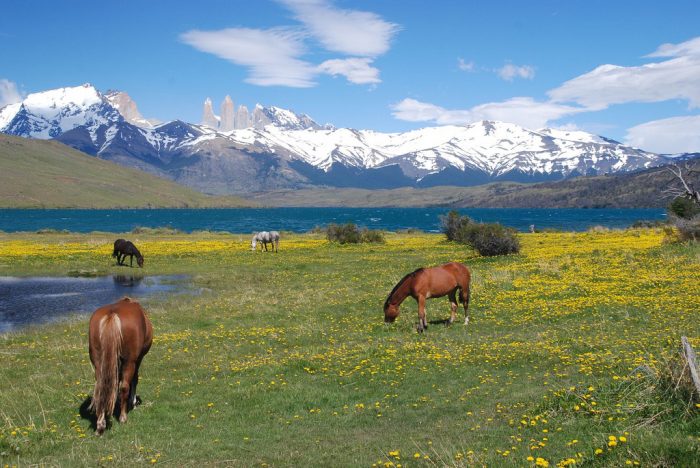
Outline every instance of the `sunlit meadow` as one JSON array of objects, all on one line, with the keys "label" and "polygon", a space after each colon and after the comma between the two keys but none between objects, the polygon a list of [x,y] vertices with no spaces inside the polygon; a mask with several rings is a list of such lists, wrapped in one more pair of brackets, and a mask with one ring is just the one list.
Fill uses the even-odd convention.
[{"label": "sunlit meadow", "polygon": [[[319,236],[283,234],[279,254],[250,252],[248,236],[231,234],[151,232],[129,235],[145,255],[143,274],[190,274],[196,292],[144,300],[155,330],[154,346],[143,363],[138,392],[144,403],[131,412],[125,425],[114,423],[102,438],[95,437],[81,406],[92,391],[93,373],[87,354],[87,315],[0,337],[0,465],[99,466],[142,464],[252,466],[650,466],[691,465],[700,458],[700,411],[696,401],[671,396],[662,389],[662,377],[673,361],[683,334],[700,349],[700,247],[667,244],[660,230],[634,230],[605,232],[522,234],[520,255],[482,259],[467,248],[431,234],[387,234],[386,245],[337,246]],[[0,234],[0,275],[40,275],[136,273],[137,269],[116,266],[110,256],[114,234]],[[423,335],[416,333],[416,303],[408,299],[396,324],[384,325],[381,305],[396,281],[412,269],[450,261],[465,262],[474,272],[470,326],[432,324]],[[428,300],[428,320],[441,321],[450,315],[446,299]]]}]

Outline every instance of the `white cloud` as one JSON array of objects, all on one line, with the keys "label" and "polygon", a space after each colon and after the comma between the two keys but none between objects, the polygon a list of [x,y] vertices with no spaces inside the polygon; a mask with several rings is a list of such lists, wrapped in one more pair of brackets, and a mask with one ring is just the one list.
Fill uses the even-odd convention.
[{"label": "white cloud", "polygon": [[351,55],[366,57],[375,57],[384,53],[389,50],[391,38],[399,31],[398,25],[385,21],[377,14],[370,12],[335,8],[331,3],[325,0],[279,0],[294,12],[296,19],[303,23],[310,34],[317,38],[326,50]]},{"label": "white cloud", "polygon": [[16,84],[10,80],[4,79],[0,79],[0,108],[1,108],[7,105],[16,103],[22,101],[22,95],[19,91]]},{"label": "white cloud", "polygon": [[628,129],[625,138],[625,143],[649,151],[660,153],[700,152],[700,115],[669,118],[647,122]]},{"label": "white cloud", "polygon": [[473,61],[467,62],[464,61],[464,59],[460,58],[458,60],[458,68],[463,71],[467,72],[471,72],[475,71],[475,64]]},{"label": "white cloud", "polygon": [[658,102],[675,99],[687,100],[691,108],[700,106],[700,38],[695,38],[680,44],[665,44],[646,57],[672,57],[668,60],[646,64],[640,66],[626,67],[608,64],[602,65],[587,73],[566,82],[559,87],[548,92],[549,97],[555,102],[574,102],[595,110],[602,110],[611,105],[634,102]]},{"label": "white cloud", "polygon": [[349,58],[347,59],[334,59],[325,61],[318,66],[318,70],[323,73],[329,74],[334,76],[341,75],[345,76],[350,82],[357,84],[373,84],[380,83],[379,74],[379,70],[371,65],[372,60],[368,58]]},{"label": "white cloud", "polygon": [[505,64],[502,68],[495,70],[499,77],[507,81],[512,81],[516,78],[533,79],[535,75],[535,71],[534,67],[527,65],[518,66],[511,64]]},{"label": "white cloud", "polygon": [[[352,84],[380,84],[379,70],[372,65],[373,58],[387,51],[392,37],[399,29],[397,25],[385,21],[375,13],[334,8],[328,0],[278,0],[292,10],[303,26],[266,29],[232,28],[213,31],[190,30],[180,35],[182,41],[201,51],[209,53],[249,69],[249,75],[244,81],[253,84],[263,86],[311,87],[316,85],[315,78],[320,73],[345,76]],[[316,65],[302,58],[307,53],[306,42],[310,37],[316,38],[326,50],[357,56],[343,59],[332,59]]]},{"label": "white cloud", "polygon": [[669,43],[663,44],[653,53],[646,55],[646,57],[675,57],[693,55],[700,55],[700,37],[695,38],[679,44],[673,44]]},{"label": "white cloud", "polygon": [[548,122],[570,115],[585,111],[586,109],[548,102],[540,102],[528,97],[516,97],[505,101],[482,104],[465,110],[450,110],[433,104],[422,102],[412,99],[405,99],[392,106],[392,115],[397,119],[416,122],[429,121],[442,125],[453,124],[467,124],[475,121],[486,120],[497,120],[515,123],[527,128],[534,129],[545,127]]},{"label": "white cloud", "polygon": [[289,28],[276,28],[265,30],[242,28],[230,28],[216,31],[205,31],[193,30],[183,33],[180,37],[182,41],[201,51],[210,53],[236,64],[249,67],[250,74],[246,81],[253,84],[264,86],[279,85],[293,87],[310,87],[315,85],[313,78],[316,73],[315,66],[299,58],[305,53],[304,36],[300,31]]}]

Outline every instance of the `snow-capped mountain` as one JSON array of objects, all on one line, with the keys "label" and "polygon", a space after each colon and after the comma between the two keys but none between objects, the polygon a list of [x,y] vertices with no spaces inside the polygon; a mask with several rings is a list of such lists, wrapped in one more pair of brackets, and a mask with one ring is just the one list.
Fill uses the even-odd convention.
[{"label": "snow-capped mountain", "polygon": [[77,127],[84,127],[93,133],[102,126],[107,125],[122,118],[118,111],[92,85],[87,84],[78,87],[61,88],[39,93],[30,94],[20,103],[10,105],[0,110],[0,128],[2,132],[26,137],[44,139],[54,138]]},{"label": "snow-capped mountain", "polygon": [[113,92],[103,95],[92,86],[86,85],[31,94],[22,102],[0,109],[0,131],[31,138],[56,139],[87,153],[164,176],[209,193],[233,193],[318,185],[373,188],[391,188],[400,186],[471,185],[497,180],[537,181],[558,179],[578,175],[624,172],[661,165],[670,161],[667,157],[632,148],[615,141],[580,131],[545,129],[533,131],[511,123],[484,121],[464,126],[430,127],[402,133],[390,133],[318,126],[310,117],[276,107],[256,106],[251,114],[249,127],[222,131],[211,127],[222,120],[210,114],[211,102],[205,103],[205,118],[212,125],[196,125],[178,121],[154,125],[141,117],[134,102],[125,93]]},{"label": "snow-capped mountain", "polygon": [[460,171],[477,170],[496,177],[515,171],[532,174],[556,174],[567,176],[574,174],[603,173],[634,170],[659,164],[659,156],[623,145],[618,142],[579,131],[572,132],[549,129],[531,131],[514,124],[490,121],[482,121],[465,126],[450,126],[432,127],[401,133],[382,133],[364,130],[340,129],[309,129],[288,131],[274,126],[263,131],[248,129],[227,134],[229,138],[242,144],[255,145],[273,152],[281,151],[295,156],[316,167],[329,170],[335,163],[350,167],[373,168],[397,164],[407,176],[418,179],[451,167]]}]

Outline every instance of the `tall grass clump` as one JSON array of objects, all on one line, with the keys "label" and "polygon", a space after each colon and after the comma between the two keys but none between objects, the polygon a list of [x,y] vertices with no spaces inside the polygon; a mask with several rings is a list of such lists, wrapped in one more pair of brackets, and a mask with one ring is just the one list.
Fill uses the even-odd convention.
[{"label": "tall grass clump", "polygon": [[474,249],[482,256],[490,256],[505,255],[513,253],[518,253],[520,250],[520,244],[515,230],[505,227],[498,223],[478,223],[474,222],[467,216],[462,216],[455,211],[451,211],[446,215],[441,217],[442,231],[446,236],[448,240],[469,245]]},{"label": "tall grass clump", "polygon": [[384,243],[385,241],[384,235],[381,231],[375,230],[370,230],[366,228],[360,228],[353,223],[339,224],[335,224],[331,223],[326,228],[326,237],[329,242],[335,242],[341,244],[377,243]]},{"label": "tall grass clump", "polygon": [[668,208],[668,213],[670,221],[677,231],[675,234],[677,239],[682,242],[685,241],[691,241],[696,242],[700,240],[700,205],[684,197],[676,197],[671,203]]}]

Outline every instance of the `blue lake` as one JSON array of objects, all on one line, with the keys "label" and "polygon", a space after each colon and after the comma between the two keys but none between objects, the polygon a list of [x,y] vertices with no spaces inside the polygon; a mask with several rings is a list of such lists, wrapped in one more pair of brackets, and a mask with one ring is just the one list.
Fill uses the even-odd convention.
[{"label": "blue lake", "polygon": [[8,332],[33,324],[39,324],[56,321],[74,314],[88,314],[103,305],[112,303],[126,295],[140,300],[153,295],[186,292],[197,293],[190,288],[190,277],[185,275],[155,276],[142,277],[126,275],[107,276],[87,278],[81,277],[0,277],[0,333]]},{"label": "blue lake", "polygon": [[[67,230],[74,232],[104,231],[109,232],[127,232],[137,227],[169,227],[187,232],[202,230],[225,231],[239,233],[267,230],[305,232],[315,227],[333,223],[352,222],[371,229],[395,230],[413,228],[431,232],[439,231],[440,217],[450,211],[445,208],[277,208],[249,209],[152,209],[130,210],[69,210],[65,209],[45,210],[0,209],[0,230],[5,232],[34,231],[45,229]],[[538,229],[549,228],[572,231],[583,231],[597,225],[612,228],[624,228],[640,220],[665,220],[665,209],[500,209],[472,208],[457,210],[477,221],[496,222],[525,232],[533,223]]]}]

